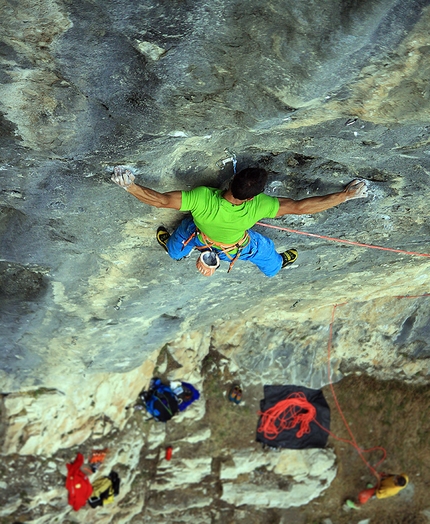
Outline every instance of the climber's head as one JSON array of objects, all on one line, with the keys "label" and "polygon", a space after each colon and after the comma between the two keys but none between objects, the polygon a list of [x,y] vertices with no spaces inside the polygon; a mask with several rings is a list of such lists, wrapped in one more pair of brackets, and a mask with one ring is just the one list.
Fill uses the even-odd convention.
[{"label": "climber's head", "polygon": [[395,478],[395,482],[397,486],[402,486],[402,487],[406,485],[407,483],[407,479],[402,475],[397,475]]},{"label": "climber's head", "polygon": [[247,200],[251,199],[264,191],[268,176],[267,172],[261,168],[245,168],[236,174],[233,179],[230,187],[233,197],[239,200]]}]

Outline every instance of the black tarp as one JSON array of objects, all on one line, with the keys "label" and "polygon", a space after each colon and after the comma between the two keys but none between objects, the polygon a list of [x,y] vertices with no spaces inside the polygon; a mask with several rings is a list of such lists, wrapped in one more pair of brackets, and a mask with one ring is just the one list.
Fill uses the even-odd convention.
[{"label": "black tarp", "polygon": [[[278,385],[270,386],[266,385],[264,388],[264,399],[260,401],[260,411],[263,413],[275,405],[280,401],[286,399],[293,393],[303,393],[308,401],[316,408],[316,419],[322,426],[328,430],[330,429],[330,409],[325,399],[321,390],[316,390],[304,387],[291,385],[283,386]],[[275,439],[267,439],[259,430],[261,422],[261,415],[257,427],[257,435],[256,440],[268,446],[293,449],[318,448],[324,448],[327,442],[328,437],[328,433],[319,427],[315,422],[311,422],[310,427],[311,431],[300,438],[296,436],[300,426],[298,425],[292,429],[281,431]]]}]

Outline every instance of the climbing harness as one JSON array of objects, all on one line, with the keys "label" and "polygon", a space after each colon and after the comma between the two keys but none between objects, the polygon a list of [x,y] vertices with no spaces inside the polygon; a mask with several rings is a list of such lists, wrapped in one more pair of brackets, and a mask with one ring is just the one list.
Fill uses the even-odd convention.
[{"label": "climbing harness", "polygon": [[[224,244],[212,240],[200,230],[196,229],[187,240],[183,241],[183,248],[194,238],[198,236],[204,244],[204,246],[196,246],[196,249],[202,252],[196,262],[196,266],[199,272],[204,276],[212,276],[220,265],[220,260],[217,251],[222,251],[230,261],[229,267],[227,273],[231,271],[236,261],[238,260],[243,249],[250,241],[249,233],[246,231],[244,237],[235,244]],[[234,175],[237,171],[237,155],[232,151],[225,149],[225,153],[230,156],[216,163],[222,170],[228,163],[232,163]],[[235,251],[234,255],[231,251]]]},{"label": "climbing harness", "polygon": [[[237,243],[231,244],[226,244],[214,241],[205,234],[196,228],[196,230],[191,234],[187,240],[183,241],[183,248],[195,237],[199,236],[204,244],[203,246],[196,246],[196,249],[204,253],[211,252],[215,253],[218,260],[220,259],[216,251],[222,251],[230,261],[229,268],[227,272],[231,271],[235,263],[239,258],[243,248],[249,244],[250,238],[248,231],[246,231],[243,237]],[[202,254],[198,260],[196,265],[200,272],[203,265]],[[212,273],[204,276],[211,276],[215,270]],[[236,251],[236,253],[231,253],[232,251]],[[215,269],[220,266],[218,264]]]}]

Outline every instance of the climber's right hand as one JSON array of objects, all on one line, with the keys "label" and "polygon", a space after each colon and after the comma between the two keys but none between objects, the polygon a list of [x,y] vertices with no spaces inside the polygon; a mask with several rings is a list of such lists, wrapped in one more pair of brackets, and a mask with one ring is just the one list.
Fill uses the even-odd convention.
[{"label": "climber's right hand", "polygon": [[112,174],[111,180],[118,185],[126,190],[134,183],[135,176],[131,172],[131,171],[120,166],[115,166],[113,176]]}]

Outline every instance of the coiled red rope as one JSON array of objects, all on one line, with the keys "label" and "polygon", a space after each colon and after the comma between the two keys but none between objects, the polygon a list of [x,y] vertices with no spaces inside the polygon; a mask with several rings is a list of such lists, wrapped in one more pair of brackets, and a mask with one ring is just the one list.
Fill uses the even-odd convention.
[{"label": "coiled red rope", "polygon": [[356,242],[348,240],[344,240],[332,237],[321,235],[285,228],[264,223],[258,221],[256,224],[264,227],[276,229],[302,235],[314,237],[336,242],[367,248],[394,252],[406,254],[415,256],[430,257],[430,254],[408,251],[397,249],[389,248],[361,243]]},{"label": "coiled red rope", "polygon": [[303,393],[298,392],[290,394],[286,399],[280,401],[264,412],[260,412],[261,420],[259,426],[258,431],[264,434],[265,438],[273,441],[282,431],[294,429],[298,424],[300,427],[296,434],[296,438],[300,438],[305,434],[311,433],[310,423],[316,419],[316,408],[308,401]]}]

